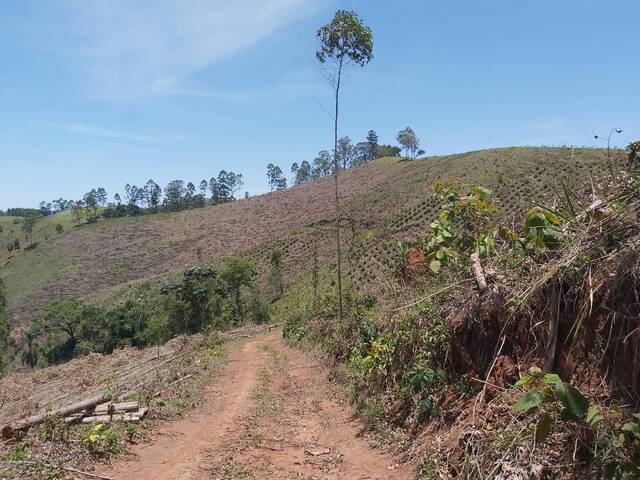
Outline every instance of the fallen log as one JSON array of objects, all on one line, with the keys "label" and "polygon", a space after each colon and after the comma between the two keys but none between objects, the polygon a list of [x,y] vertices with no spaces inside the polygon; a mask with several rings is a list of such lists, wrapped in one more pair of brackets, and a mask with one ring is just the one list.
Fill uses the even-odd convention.
[{"label": "fallen log", "polygon": [[104,423],[108,423],[120,421],[125,422],[136,422],[141,420],[146,414],[148,410],[147,408],[142,408],[135,412],[131,412],[119,414],[109,415],[98,415],[86,417],[82,418],[81,423],[86,424]]},{"label": "fallen log", "polygon": [[79,420],[85,417],[102,415],[117,414],[122,414],[130,412],[138,411],[140,407],[139,402],[134,402],[112,403],[111,402],[98,405],[93,409],[89,409],[69,415],[65,419],[68,423]]},{"label": "fallen log", "polygon": [[84,410],[91,409],[100,404],[111,401],[112,396],[107,394],[102,394],[70,405],[66,407],[62,407],[51,411],[29,417],[3,426],[2,429],[2,437],[7,438],[13,436],[15,432],[22,431],[40,423],[50,417],[65,417]]},{"label": "fallen log", "polygon": [[97,405],[93,411],[94,414],[105,414],[109,412],[111,406],[113,413],[123,413],[138,410],[139,408],[139,402],[135,401],[130,402],[112,403],[111,402]]}]

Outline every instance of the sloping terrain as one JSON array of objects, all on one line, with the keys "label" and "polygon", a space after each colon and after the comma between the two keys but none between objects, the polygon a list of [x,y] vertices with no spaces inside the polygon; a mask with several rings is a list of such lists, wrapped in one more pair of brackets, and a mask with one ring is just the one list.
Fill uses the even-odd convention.
[{"label": "sloping terrain", "polygon": [[[315,243],[320,258],[326,258],[332,251],[331,221],[334,217],[331,178],[325,178],[308,184],[227,204],[170,214],[149,215],[112,220],[66,229],[62,235],[39,241],[35,247],[11,256],[0,269],[0,276],[7,285],[10,318],[14,325],[21,325],[46,304],[60,297],[76,297],[92,301],[104,299],[133,281],[161,279],[191,263],[218,260],[236,253],[251,256],[265,269],[269,252],[277,246],[283,249],[285,277],[291,278],[309,267]],[[428,228],[438,205],[427,192],[435,180],[456,177],[494,189],[506,215],[526,210],[534,197],[539,202],[551,196],[564,182],[570,189],[582,184],[588,176],[604,173],[607,165],[606,151],[595,149],[544,148],[505,148],[411,161],[387,157],[347,171],[341,177],[341,195],[344,202],[345,242],[349,248],[354,283],[369,284],[373,265],[367,260],[385,252],[390,240],[411,237]],[[614,151],[611,160],[617,164],[623,162],[624,152]]]},{"label": "sloping terrain", "polygon": [[110,388],[123,396],[131,389],[151,391],[161,376],[159,372],[169,376],[188,367],[193,367],[194,361],[191,357],[198,348],[202,338],[194,337],[175,339],[160,348],[137,349],[133,348],[120,349],[111,355],[92,354],[58,366],[10,375],[4,379],[2,384],[3,394],[2,408],[0,408],[0,425],[8,424],[21,418],[51,410],[100,394]]}]

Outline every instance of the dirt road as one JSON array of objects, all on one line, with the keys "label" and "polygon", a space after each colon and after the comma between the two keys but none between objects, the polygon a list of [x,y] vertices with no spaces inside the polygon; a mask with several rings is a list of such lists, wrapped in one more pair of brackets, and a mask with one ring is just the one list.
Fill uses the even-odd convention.
[{"label": "dirt road", "polygon": [[260,335],[232,346],[227,363],[223,371],[207,389],[206,400],[198,412],[184,419],[166,425],[152,443],[141,445],[134,449],[135,458],[118,464],[111,469],[100,473],[119,480],[202,479],[410,479],[412,474],[410,466],[396,466],[388,453],[371,447],[351,409],[327,379],[327,372],[318,361],[284,345],[279,331]]}]

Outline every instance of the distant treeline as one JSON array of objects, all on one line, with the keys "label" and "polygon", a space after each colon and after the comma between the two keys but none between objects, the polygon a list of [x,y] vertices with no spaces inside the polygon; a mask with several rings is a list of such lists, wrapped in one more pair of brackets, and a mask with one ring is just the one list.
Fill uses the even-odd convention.
[{"label": "distant treeline", "polygon": [[[236,193],[243,188],[243,175],[223,170],[215,177],[201,181],[197,186],[190,181],[186,183],[182,180],[172,180],[163,189],[151,179],[142,187],[126,183],[123,195],[116,193],[112,202],[108,202],[108,194],[104,187],[93,188],[78,200],[68,200],[61,198],[50,201],[42,201],[38,209],[26,208],[11,208],[4,212],[0,211],[0,215],[8,215],[26,217],[46,216],[70,210],[76,223],[95,223],[100,216],[104,218],[115,218],[149,213],[172,212],[229,202],[236,200]],[[289,185],[297,186],[333,174],[334,155],[337,155],[339,169],[351,168],[382,157],[399,157],[403,148],[407,158],[415,158],[425,154],[424,150],[419,149],[420,141],[412,129],[408,126],[397,134],[396,139],[401,146],[380,144],[378,134],[373,130],[369,131],[365,140],[354,145],[348,136],[343,137],[338,140],[337,152],[323,149],[311,162],[305,160],[300,163],[294,162],[291,166],[290,171],[292,176],[289,182],[281,168],[271,162],[267,166],[267,176],[271,190],[283,190]]]},{"label": "distant treeline", "polygon": [[[402,147],[390,145],[379,144],[379,138],[375,130],[370,130],[365,140],[354,145],[349,137],[345,136],[339,139],[337,149],[338,168],[345,169],[354,167],[382,157],[399,157],[403,147],[408,158],[415,158],[426,153],[419,149],[419,140],[411,128],[408,127],[398,133],[397,140]],[[321,150],[311,162],[305,160],[300,163],[294,162],[291,167],[292,178],[288,182],[284,173],[280,167],[271,163],[267,164],[267,176],[271,190],[284,190],[288,185],[297,186],[333,174],[333,166],[335,151],[331,150]]]},{"label": "distant treeline", "polygon": [[72,211],[74,223],[95,223],[100,216],[107,218],[116,218],[131,215],[138,215],[147,213],[172,212],[202,207],[208,204],[219,204],[236,200],[236,193],[243,187],[243,175],[223,170],[209,180],[202,180],[197,187],[194,183],[181,180],[172,180],[162,189],[152,178],[142,187],[126,183],[123,195],[115,194],[112,202],[108,202],[108,193],[104,187],[94,188],[84,194],[82,200],[66,200],[62,198],[50,202],[42,201],[39,209],[8,209],[7,214],[15,214],[22,213],[26,216],[47,216],[66,211]]},{"label": "distant treeline", "polygon": [[23,217],[40,215],[40,210],[31,208],[9,208],[5,211],[0,210],[0,216],[18,216]]}]

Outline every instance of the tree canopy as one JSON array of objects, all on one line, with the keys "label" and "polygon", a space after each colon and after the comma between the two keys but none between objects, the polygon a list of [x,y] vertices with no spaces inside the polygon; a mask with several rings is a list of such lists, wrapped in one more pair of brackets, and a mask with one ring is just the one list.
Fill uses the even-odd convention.
[{"label": "tree canopy", "polygon": [[397,140],[400,145],[404,148],[406,153],[406,157],[416,158],[416,152],[419,150],[420,142],[414,131],[410,127],[406,127],[397,134]]}]

